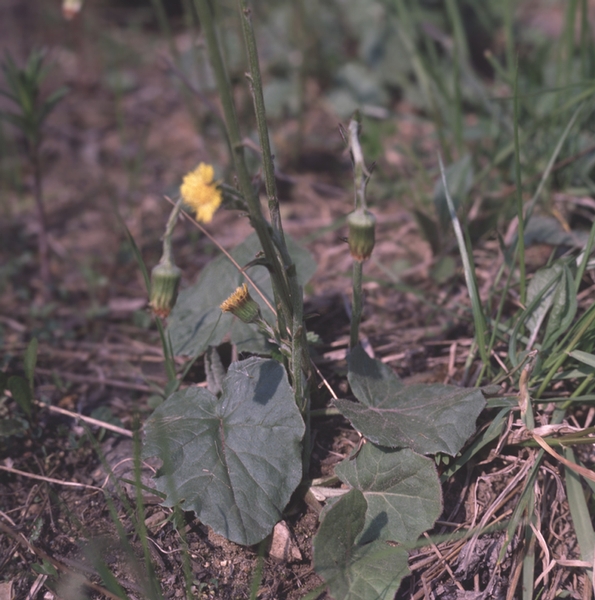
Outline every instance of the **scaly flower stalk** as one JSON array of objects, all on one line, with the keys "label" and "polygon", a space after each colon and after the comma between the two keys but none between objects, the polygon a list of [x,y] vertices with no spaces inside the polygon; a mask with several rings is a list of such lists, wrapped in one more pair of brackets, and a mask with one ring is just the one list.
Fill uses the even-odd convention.
[{"label": "scaly flower stalk", "polygon": [[376,220],[373,214],[367,210],[366,196],[365,194],[367,178],[362,149],[359,140],[359,134],[361,126],[361,119],[358,111],[349,122],[348,135],[348,142],[353,162],[354,178],[355,210],[348,216],[349,240],[350,251],[354,259],[352,280],[353,294],[350,336],[350,348],[355,347],[359,340],[359,328],[361,320],[363,305],[363,292],[362,288],[363,268],[363,261],[370,257],[375,243],[375,226]]},{"label": "scaly flower stalk", "polygon": [[229,141],[231,147],[235,170],[238,177],[239,188],[248,205],[250,219],[259,239],[267,262],[270,267],[275,283],[274,288],[278,294],[278,299],[286,322],[291,323],[292,311],[289,288],[286,277],[285,269],[277,253],[271,234],[271,227],[263,216],[258,196],[252,185],[252,181],[245,162],[243,142],[235,109],[231,87],[222,56],[213,20],[212,12],[208,0],[196,0],[195,4],[208,50],[220,97]]},{"label": "scaly flower stalk", "polygon": [[182,201],[180,198],[173,209],[168,220],[163,238],[163,249],[162,256],[159,262],[152,270],[151,275],[150,305],[154,314],[162,319],[168,317],[176,301],[181,274],[181,270],[176,266],[172,258],[172,244],[171,240],[174,227],[180,212]]}]

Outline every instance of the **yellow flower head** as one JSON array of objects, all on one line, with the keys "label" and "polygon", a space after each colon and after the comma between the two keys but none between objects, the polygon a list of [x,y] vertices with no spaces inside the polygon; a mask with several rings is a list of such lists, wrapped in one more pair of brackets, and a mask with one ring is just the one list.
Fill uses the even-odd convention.
[{"label": "yellow flower head", "polygon": [[210,222],[215,212],[222,202],[222,196],[221,192],[217,186],[216,182],[213,182],[214,170],[211,165],[200,163],[198,167],[193,171],[189,172],[184,178],[180,190],[181,195],[185,203],[194,210],[198,221],[205,222]]},{"label": "yellow flower head", "polygon": [[249,293],[246,283],[236,289],[220,306],[221,312],[230,312],[241,320],[246,323],[251,323],[261,319],[260,309],[258,305],[252,298]]}]

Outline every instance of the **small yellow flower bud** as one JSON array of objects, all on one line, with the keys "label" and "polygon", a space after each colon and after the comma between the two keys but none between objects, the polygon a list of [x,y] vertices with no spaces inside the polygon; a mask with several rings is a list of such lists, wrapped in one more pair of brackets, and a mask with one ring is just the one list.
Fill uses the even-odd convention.
[{"label": "small yellow flower bud", "polygon": [[246,323],[252,323],[262,321],[259,305],[252,298],[249,293],[247,285],[244,284],[239,287],[220,305],[220,309],[224,312],[230,312],[241,320]]},{"label": "small yellow flower bud", "polygon": [[154,314],[162,318],[166,318],[170,313],[176,301],[179,284],[181,277],[181,270],[169,260],[162,260],[153,269],[151,273],[151,292],[150,305]]},{"label": "small yellow flower bud", "polygon": [[349,231],[348,240],[351,254],[354,259],[361,262],[369,258],[375,245],[375,231],[376,217],[370,212],[360,208],[349,214],[347,218]]},{"label": "small yellow flower bud", "polygon": [[215,212],[222,202],[222,193],[213,180],[214,174],[213,166],[202,163],[194,170],[190,172],[184,177],[180,192],[185,203],[195,212],[197,220],[203,222],[210,222]]}]

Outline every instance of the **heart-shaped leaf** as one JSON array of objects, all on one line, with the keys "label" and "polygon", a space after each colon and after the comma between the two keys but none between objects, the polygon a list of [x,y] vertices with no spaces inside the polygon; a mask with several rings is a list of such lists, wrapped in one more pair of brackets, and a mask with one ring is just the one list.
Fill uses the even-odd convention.
[{"label": "heart-shaped leaf", "polygon": [[[201,273],[197,283],[181,292],[169,318],[168,329],[174,354],[195,355],[203,353],[209,345],[218,346],[229,333],[232,343],[237,345],[239,351],[258,353],[262,354],[270,352],[264,337],[255,326],[248,325],[228,313],[222,313],[219,306],[246,280],[237,268],[226,256],[222,255],[209,263]],[[287,237],[288,248],[296,266],[299,281],[301,285],[307,282],[316,270],[316,263],[308,252]],[[230,253],[236,262],[242,267],[254,260],[261,250],[257,234],[252,234]],[[273,295],[268,270],[263,266],[254,266],[247,271],[250,277],[273,305]],[[263,317],[272,324],[274,319],[273,314],[258,294],[251,290],[252,297],[260,304]]]},{"label": "heart-shaped leaf", "polygon": [[364,445],[355,460],[345,459],[335,469],[336,474],[342,481],[363,492],[368,505],[360,544],[378,539],[402,542],[416,540],[420,534],[433,526],[442,509],[442,495],[440,485],[433,460],[421,456],[408,449],[394,450],[379,448],[369,443]]},{"label": "heart-shaped leaf", "polygon": [[391,546],[379,540],[363,545],[355,544],[365,524],[367,504],[363,494],[359,490],[353,489],[336,501],[326,515],[313,542],[315,571],[326,581],[334,600],[391,600],[399,588],[402,578],[409,574],[407,562],[408,556],[404,549]]},{"label": "heart-shaped leaf", "polygon": [[167,494],[166,506],[178,504],[185,510],[194,510],[199,518],[220,534],[237,543],[251,545],[260,541],[270,533],[301,479],[301,439],[304,433],[304,424],[295,402],[284,368],[276,361],[253,357],[231,365],[223,384],[223,394],[218,398],[203,388],[191,387],[175,393],[156,409],[145,425],[146,438],[144,456],[157,456],[164,462],[155,480],[157,489]]},{"label": "heart-shaped leaf", "polygon": [[480,390],[437,384],[404,386],[397,376],[384,364],[368,356],[359,345],[350,352],[348,360],[348,378],[353,391],[361,404],[339,399],[333,403],[358,431],[376,444],[393,448],[410,448],[421,454],[443,452],[454,456],[474,432],[476,419],[485,405],[485,400]]}]

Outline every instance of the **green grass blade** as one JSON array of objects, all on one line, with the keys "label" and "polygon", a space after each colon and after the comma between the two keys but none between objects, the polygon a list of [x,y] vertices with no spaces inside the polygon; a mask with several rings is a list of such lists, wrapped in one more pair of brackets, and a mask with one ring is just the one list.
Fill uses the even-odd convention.
[{"label": "green grass blade", "polygon": [[23,361],[24,363],[24,369],[27,381],[28,381],[31,392],[33,392],[34,382],[34,376],[37,359],[38,345],[38,340],[34,336],[31,340],[26,350]]},{"label": "green grass blade", "polygon": [[[591,520],[591,516],[589,511],[580,477],[576,472],[569,468],[565,468],[565,479],[568,502],[573,523],[581,554],[582,559],[592,565],[593,563],[595,543],[595,532]],[[568,460],[576,464],[576,459],[572,448],[564,448],[564,455]],[[588,569],[590,579],[593,579],[593,569]]]},{"label": "green grass blade", "polygon": [[583,363],[594,368],[595,368],[595,355],[593,354],[578,350],[576,350],[569,353],[570,356]]},{"label": "green grass blade", "polygon": [[124,231],[141,272],[143,277],[148,296],[150,296],[151,287],[150,276],[145,263],[142,257],[142,255],[130,231],[119,214],[115,214],[120,223]]},{"label": "green grass blade", "polygon": [[520,301],[523,306],[526,302],[526,283],[525,260],[524,229],[524,217],[522,193],[519,133],[519,104],[518,81],[518,66],[517,64],[514,79],[514,118],[513,122],[514,128],[514,159],[518,226],[518,250],[520,281]]},{"label": "green grass blade", "polygon": [[525,555],[523,559],[522,576],[522,596],[523,600],[532,600],[533,596],[535,575],[535,535],[530,524],[535,521],[535,496],[533,488],[528,490],[527,513],[527,521],[525,525]]},{"label": "green grass blade", "polygon": [[595,242],[595,220],[591,227],[591,228],[588,240],[584,249],[577,259],[577,271],[575,279],[575,291],[578,293],[583,276],[589,260],[589,258]]},{"label": "green grass blade", "polygon": [[448,206],[463,265],[466,283],[472,306],[472,310],[478,347],[481,358],[484,365],[488,365],[488,359],[486,341],[486,321],[481,304],[476,283],[474,270],[470,258],[461,226],[455,211],[454,204],[449,192],[443,163],[440,153],[438,156],[443,185]]},{"label": "green grass blade", "polygon": [[571,117],[558,141],[554,150],[543,173],[537,188],[532,198],[527,205],[525,220],[525,226],[535,205],[542,192],[548,178],[561,151],[562,147],[577,119],[584,105],[580,104]]},{"label": "green grass blade", "polygon": [[570,352],[574,351],[577,345],[583,337],[589,330],[595,321],[595,305],[592,305],[573,328],[552,353],[552,361],[547,361],[547,365],[549,370],[537,391],[535,397],[539,399],[558,370],[566,360]]},{"label": "green grass blade", "polygon": [[534,462],[529,471],[525,479],[525,485],[509,522],[506,528],[506,541],[501,548],[498,559],[498,564],[502,561],[514,536],[516,530],[529,504],[530,498],[536,478],[538,474],[545,451],[541,449],[536,453]]}]

